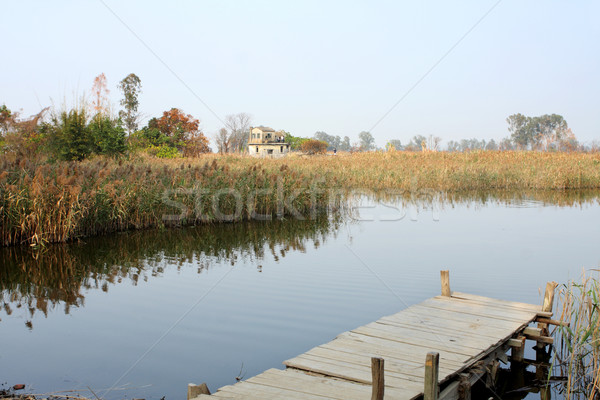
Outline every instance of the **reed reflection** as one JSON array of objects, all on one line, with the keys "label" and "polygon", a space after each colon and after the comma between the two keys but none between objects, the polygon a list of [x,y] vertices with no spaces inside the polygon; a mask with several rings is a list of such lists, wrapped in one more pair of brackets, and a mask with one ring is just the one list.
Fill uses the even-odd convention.
[{"label": "reed reflection", "polygon": [[34,317],[41,315],[48,317],[52,312],[62,309],[67,315],[73,307],[83,307],[85,303],[84,293],[89,290],[100,290],[107,292],[110,286],[126,281],[135,285],[141,280],[146,281],[160,276],[168,268],[181,268],[191,265],[200,273],[216,265],[227,263],[234,265],[242,261],[257,263],[270,254],[276,262],[283,258],[291,251],[305,252],[307,245],[318,247],[330,237],[336,237],[339,227],[345,222],[341,216],[329,216],[324,215],[311,220],[280,220],[260,222],[241,222],[230,224],[205,225],[180,229],[169,229],[132,232],[88,239],[77,243],[53,245],[38,251],[25,247],[0,248],[0,302],[5,318],[17,313],[24,319],[27,327],[32,330]]}]

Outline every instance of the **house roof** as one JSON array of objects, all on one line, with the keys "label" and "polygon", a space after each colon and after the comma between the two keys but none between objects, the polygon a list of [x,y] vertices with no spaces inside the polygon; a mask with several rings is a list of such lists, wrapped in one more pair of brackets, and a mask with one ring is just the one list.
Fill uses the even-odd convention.
[{"label": "house roof", "polygon": [[275,130],[273,128],[267,127],[260,125],[262,126],[254,127],[258,129],[259,129],[264,132],[275,132]]}]

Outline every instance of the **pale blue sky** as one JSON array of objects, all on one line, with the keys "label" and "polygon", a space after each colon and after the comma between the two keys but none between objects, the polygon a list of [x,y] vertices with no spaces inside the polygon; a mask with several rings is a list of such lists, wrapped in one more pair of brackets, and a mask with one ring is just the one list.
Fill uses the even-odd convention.
[{"label": "pale blue sky", "polygon": [[[375,127],[376,122],[498,1],[415,2],[385,1],[131,1],[101,0],[44,1],[5,1],[0,16],[0,34],[3,39],[3,58],[0,64],[0,102],[27,115],[36,113],[43,105],[71,103],[75,93],[89,92],[96,74],[106,73],[115,108],[121,95],[115,85],[131,71],[140,76],[143,87],[140,109],[147,118],[158,115],[174,106],[201,119],[204,132],[211,137],[222,125],[219,119],[230,113],[245,112],[253,114],[255,125],[263,124],[301,136],[311,136],[319,130],[357,140],[358,132],[370,129],[379,147],[392,137],[405,143],[416,134],[441,136],[445,145],[449,140],[465,138],[500,139],[508,135],[505,117],[516,112],[532,115],[555,113],[563,115],[579,139],[585,143],[600,138],[600,1],[528,1],[503,0]],[[168,69],[109,11],[109,7],[167,65]],[[169,69],[215,112],[214,116]]]}]

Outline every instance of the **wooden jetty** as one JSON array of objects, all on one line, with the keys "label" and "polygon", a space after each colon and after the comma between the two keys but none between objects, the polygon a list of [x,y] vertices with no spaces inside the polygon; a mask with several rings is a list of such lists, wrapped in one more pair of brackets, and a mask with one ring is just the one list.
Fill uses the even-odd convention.
[{"label": "wooden jetty", "polygon": [[[493,377],[500,361],[507,362],[507,351],[512,348],[512,361],[522,362],[526,339],[533,340],[540,346],[552,343],[552,338],[547,336],[547,324],[559,324],[551,318],[555,283],[548,283],[542,306],[509,301],[450,291],[448,271],[442,271],[442,295],[431,298],[395,314],[339,335],[335,339],[284,362],[285,370],[271,369],[244,381],[218,389],[216,393],[210,395],[205,384],[188,386],[188,399],[208,400],[210,396],[216,399],[336,399],[340,400],[363,399],[469,399],[471,385],[487,373]],[[538,327],[529,327],[537,321]]]}]

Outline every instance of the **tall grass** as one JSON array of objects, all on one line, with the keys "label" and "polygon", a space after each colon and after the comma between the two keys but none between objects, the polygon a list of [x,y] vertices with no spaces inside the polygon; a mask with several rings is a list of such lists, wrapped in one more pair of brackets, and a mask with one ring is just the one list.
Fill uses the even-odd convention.
[{"label": "tall grass", "polygon": [[[316,156],[292,156],[282,159],[260,159],[239,155],[207,155],[195,158],[169,160],[141,157],[126,161],[117,161],[100,157],[80,162],[38,163],[5,155],[0,157],[0,238],[2,245],[29,243],[64,242],[78,237],[122,230],[160,226],[169,223],[162,216],[178,214],[177,223],[183,224],[251,219],[257,214],[272,216],[286,213],[292,216],[291,208],[306,216],[317,207],[327,207],[329,199],[326,192],[311,190],[315,187],[340,190],[363,189],[378,191],[389,189],[413,194],[434,190],[451,194],[497,190],[513,193],[526,190],[563,191],[569,189],[600,189],[600,154],[480,151],[467,153],[443,153],[377,152]],[[209,196],[199,194],[201,190],[220,194],[217,211]],[[282,210],[282,197],[290,200],[290,205]],[[238,208],[239,198],[243,198],[242,209]]]},{"label": "tall grass", "polygon": [[558,298],[558,302],[561,321],[569,322],[570,325],[557,328],[556,337],[555,368],[567,379],[562,385],[564,397],[570,399],[600,399],[600,281],[594,277],[585,276],[585,271],[580,282],[571,281],[560,288]]},{"label": "tall grass", "polygon": [[[291,171],[284,165],[254,163],[230,167],[226,162],[212,158],[174,163],[153,160],[121,162],[100,158],[92,161],[48,163],[38,165],[25,161],[3,162],[0,177],[0,231],[2,244],[63,242],[78,237],[130,229],[138,229],[173,224],[187,224],[245,220],[257,215],[267,218],[280,214],[284,216],[292,210],[304,215],[330,204],[324,192],[312,192],[308,190],[319,177],[296,171]],[[285,198],[289,201],[282,208],[281,199]]]}]

